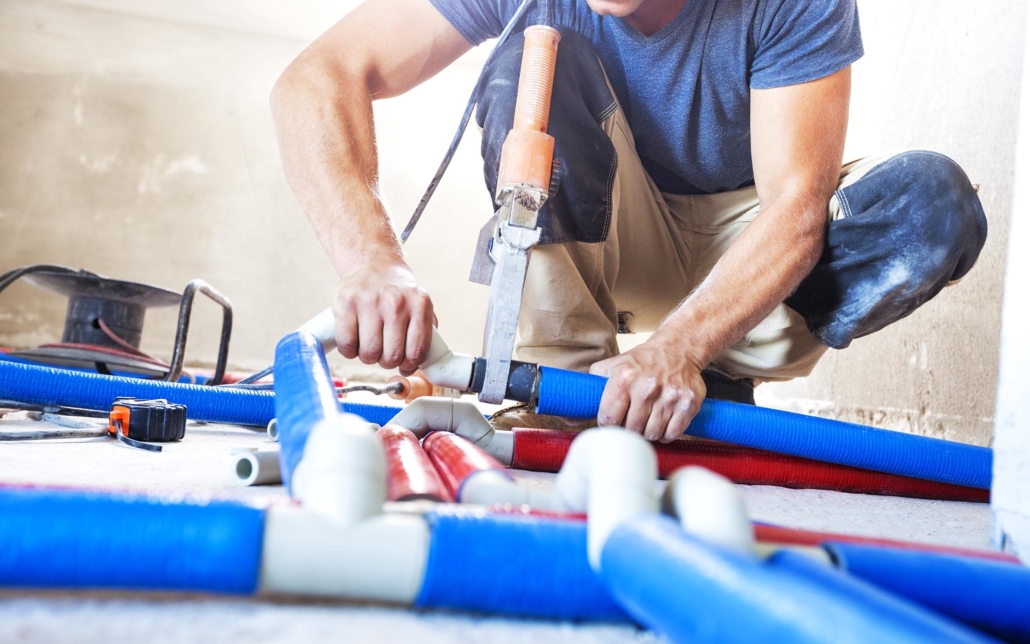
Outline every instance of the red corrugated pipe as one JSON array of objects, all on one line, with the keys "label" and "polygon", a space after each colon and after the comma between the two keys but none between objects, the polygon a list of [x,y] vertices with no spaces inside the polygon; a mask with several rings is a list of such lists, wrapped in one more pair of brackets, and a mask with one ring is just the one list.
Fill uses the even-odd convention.
[{"label": "red corrugated pipe", "polygon": [[[751,485],[770,485],[793,488],[825,489],[845,492],[973,502],[988,502],[990,491],[876,472],[700,439],[683,439],[668,443],[654,443],[658,458],[659,475],[664,478],[680,467],[691,465],[701,466],[724,476],[737,483]],[[577,433],[558,430],[515,428],[513,468],[557,473]]]},{"label": "red corrugated pipe", "polygon": [[403,501],[425,499],[441,502],[453,502],[453,498],[430,459],[420,445],[416,436],[405,428],[393,425],[386,425],[377,432],[386,452],[387,465],[388,501]]},{"label": "red corrugated pipe", "polygon": [[755,539],[760,542],[790,545],[817,546],[824,543],[836,542],[874,545],[929,552],[958,555],[1018,564],[1020,560],[1015,556],[1005,553],[915,542],[875,538],[816,531],[803,530],[765,524],[755,523]]},{"label": "red corrugated pipe", "polygon": [[509,476],[507,469],[500,462],[473,443],[455,434],[448,432],[432,432],[423,439],[422,447],[440,475],[452,496],[460,502],[460,492],[462,484],[471,474],[486,470],[498,470]]}]

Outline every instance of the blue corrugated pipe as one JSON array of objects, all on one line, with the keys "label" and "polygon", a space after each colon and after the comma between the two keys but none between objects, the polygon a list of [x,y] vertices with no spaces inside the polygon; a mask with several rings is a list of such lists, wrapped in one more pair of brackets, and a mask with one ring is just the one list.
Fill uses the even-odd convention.
[{"label": "blue corrugated pipe", "polygon": [[[8,362],[36,366],[49,366],[42,363],[16,357],[0,352],[0,362]],[[208,379],[206,376],[195,375],[191,376],[183,374],[177,382],[189,384],[205,384]],[[116,370],[112,370],[111,373],[116,376],[140,379],[148,379],[144,375]],[[88,373],[96,373],[96,369],[88,369],[80,367],[63,366],[61,369]]]},{"label": "blue corrugated pipe", "polygon": [[[259,590],[265,511],[234,502],[195,502],[137,495],[60,491],[0,489],[0,587],[147,590],[252,594]],[[587,564],[585,523],[523,516],[494,515],[450,509],[429,516],[432,534],[426,574],[416,606],[562,619],[627,620],[625,613],[615,604]]]},{"label": "blue corrugated pipe", "polygon": [[[163,399],[186,406],[188,417],[193,420],[264,427],[275,416],[273,392],[231,387],[214,387],[104,375],[86,372],[22,364],[11,361],[0,361],[0,398],[30,404],[64,406],[107,411],[117,397],[131,397],[141,399]],[[360,416],[375,424],[385,424],[399,411],[400,407],[353,403],[343,403],[343,410]]]},{"label": "blue corrugated pipe", "polygon": [[308,436],[315,425],[325,419],[338,415],[341,411],[357,415],[372,423],[383,425],[389,422],[402,408],[355,403],[339,403],[322,346],[313,335],[303,332],[294,332],[284,337],[277,346],[274,369],[275,410],[280,434],[280,466],[284,483],[289,486],[293,470],[301,458]]},{"label": "blue corrugated pipe", "polygon": [[[717,400],[706,400],[685,433],[691,435],[796,456],[876,471],[984,489],[991,488],[992,452],[987,448],[771,409]],[[542,366],[538,389],[538,413],[577,418],[596,418],[607,378]]]},{"label": "blue corrugated pipe", "polygon": [[824,545],[842,570],[888,591],[1008,641],[1030,643],[1030,569],[1017,564],[982,560],[962,556],[856,544],[833,543]]},{"label": "blue corrugated pipe", "polygon": [[561,619],[626,620],[627,616],[611,598],[590,567],[587,558],[587,528],[584,522],[521,516],[487,515],[477,512],[443,510],[431,516],[432,534],[425,579],[415,606],[444,608]]},{"label": "blue corrugated pipe", "polygon": [[200,421],[231,423],[264,427],[274,415],[274,397],[270,392],[224,387],[214,387],[129,378],[5,362],[0,362],[0,398],[31,404],[65,406],[107,411],[117,397],[132,397],[140,399],[163,399],[186,406],[189,418]]},{"label": "blue corrugated pipe", "polygon": [[257,590],[264,525],[264,511],[234,503],[205,501],[201,503],[172,502],[156,497],[56,491],[0,490],[0,586],[58,588],[142,589],[251,594]]},{"label": "blue corrugated pipe", "polygon": [[673,519],[656,515],[625,523],[613,532],[602,551],[600,576],[616,600],[636,619],[677,643],[748,644],[759,642],[824,643],[899,643],[988,642],[992,640],[951,621],[866,585],[857,585],[829,568],[825,572],[840,577],[829,582],[764,564],[759,559],[720,548],[687,535]]},{"label": "blue corrugated pipe", "polygon": [[284,337],[276,348],[274,372],[276,376],[274,383],[276,399],[276,416],[278,420],[280,452],[279,460],[283,483],[289,488],[292,478],[292,472],[302,458],[305,444],[313,428],[324,420],[339,417],[341,410],[324,353],[318,340],[310,333],[294,332]]}]

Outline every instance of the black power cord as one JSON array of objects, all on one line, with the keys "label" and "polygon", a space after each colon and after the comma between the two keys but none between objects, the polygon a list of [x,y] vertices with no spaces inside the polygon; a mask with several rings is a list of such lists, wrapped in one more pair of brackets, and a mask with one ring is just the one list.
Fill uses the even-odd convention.
[{"label": "black power cord", "polygon": [[[406,242],[436,190],[451,162],[466,129],[478,99],[478,88],[489,64],[499,49],[506,41],[517,24],[525,15],[536,0],[523,0],[514,14],[501,33],[478,78],[472,92],[452,141],[441,163],[409,221],[400,236],[400,242]],[[543,10],[545,19],[550,20],[548,0],[542,0],[544,4],[540,5]]]}]

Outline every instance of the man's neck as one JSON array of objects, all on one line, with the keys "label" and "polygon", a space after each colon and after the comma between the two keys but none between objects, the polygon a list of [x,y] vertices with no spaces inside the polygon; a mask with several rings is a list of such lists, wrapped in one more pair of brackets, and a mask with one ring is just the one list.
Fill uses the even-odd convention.
[{"label": "man's neck", "polygon": [[688,0],[645,0],[636,11],[625,17],[627,23],[646,37],[650,37],[671,23],[685,5]]}]

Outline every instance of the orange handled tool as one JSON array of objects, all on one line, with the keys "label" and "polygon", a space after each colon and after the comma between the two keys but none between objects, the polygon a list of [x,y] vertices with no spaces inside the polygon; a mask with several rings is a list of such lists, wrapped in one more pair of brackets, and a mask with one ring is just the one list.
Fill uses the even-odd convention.
[{"label": "orange handled tool", "polygon": [[513,125],[502,147],[496,197],[500,208],[497,215],[497,227],[490,246],[490,257],[494,264],[490,282],[491,288],[484,343],[485,374],[479,400],[491,403],[501,403],[506,393],[525,278],[531,249],[540,241],[541,230],[537,222],[540,209],[548,197],[553,163],[554,139],[546,133],[560,36],[558,30],[545,26],[530,26],[526,30]]},{"label": "orange handled tool", "polygon": [[525,39],[513,125],[502,147],[497,190],[499,195],[517,186],[539,188],[546,194],[549,188],[554,148],[554,138],[545,133],[547,128],[557,52],[560,35],[558,31],[549,26],[530,26],[524,31]]}]

